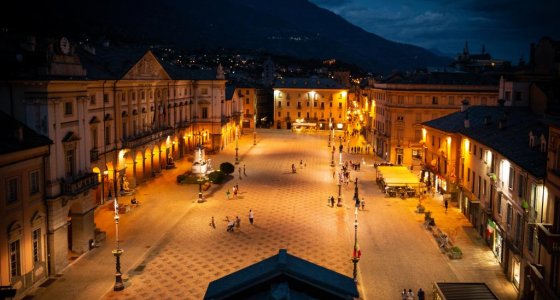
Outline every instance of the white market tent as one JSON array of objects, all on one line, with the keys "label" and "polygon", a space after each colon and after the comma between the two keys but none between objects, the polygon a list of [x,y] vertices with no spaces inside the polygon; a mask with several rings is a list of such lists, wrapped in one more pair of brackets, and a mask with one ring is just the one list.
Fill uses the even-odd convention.
[{"label": "white market tent", "polygon": [[403,166],[378,166],[377,171],[378,172],[377,177],[382,178],[386,186],[402,186],[419,187],[420,183],[418,176],[412,173],[407,167]]}]

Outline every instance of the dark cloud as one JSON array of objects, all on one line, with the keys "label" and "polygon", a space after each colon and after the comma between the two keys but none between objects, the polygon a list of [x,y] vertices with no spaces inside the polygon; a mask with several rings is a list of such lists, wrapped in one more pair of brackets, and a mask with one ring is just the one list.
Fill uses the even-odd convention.
[{"label": "dark cloud", "polygon": [[557,15],[560,10],[560,0],[395,0],[391,1],[373,0],[312,0],[315,4],[329,9],[366,30],[391,40],[418,45],[427,48],[434,48],[447,53],[457,53],[462,50],[465,40],[469,41],[471,51],[479,51],[483,44],[496,58],[509,59],[515,63],[520,56],[527,56],[530,43],[546,35],[556,39],[560,38],[560,24]]},{"label": "dark cloud", "polygon": [[327,8],[331,8],[340,6],[345,5],[352,2],[352,0],[313,0],[311,2],[319,6]]}]

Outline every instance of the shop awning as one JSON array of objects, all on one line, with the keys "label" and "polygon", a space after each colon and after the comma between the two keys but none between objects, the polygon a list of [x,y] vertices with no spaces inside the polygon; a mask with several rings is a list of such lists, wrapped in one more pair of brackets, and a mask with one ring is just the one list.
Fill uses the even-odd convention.
[{"label": "shop awning", "polygon": [[377,169],[378,173],[378,177],[383,177],[383,180],[387,186],[416,186],[420,185],[420,181],[417,175],[413,174],[407,167],[403,166],[378,166]]},{"label": "shop awning", "polygon": [[439,298],[436,299],[449,300],[499,300],[496,296],[485,283],[463,283],[441,282],[435,282],[434,285],[434,291]]}]

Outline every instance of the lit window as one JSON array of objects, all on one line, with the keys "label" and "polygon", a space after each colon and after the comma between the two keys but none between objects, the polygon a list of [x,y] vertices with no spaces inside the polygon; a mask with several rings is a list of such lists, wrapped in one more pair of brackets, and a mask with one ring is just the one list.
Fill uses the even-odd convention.
[{"label": "lit window", "polygon": [[21,275],[20,260],[20,242],[21,241],[17,240],[10,243],[9,246],[10,268],[10,277],[12,278],[17,277]]},{"label": "lit window", "polygon": [[33,231],[33,237],[32,235],[33,241],[33,262],[36,263],[40,262],[41,260],[41,245],[40,241],[41,237],[41,230],[39,229],[37,229]]}]

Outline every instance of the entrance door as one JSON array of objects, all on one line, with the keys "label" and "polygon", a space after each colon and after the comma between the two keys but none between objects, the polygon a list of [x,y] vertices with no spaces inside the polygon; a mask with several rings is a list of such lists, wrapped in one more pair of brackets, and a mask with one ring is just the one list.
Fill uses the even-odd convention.
[{"label": "entrance door", "polygon": [[72,250],[72,241],[73,243],[72,234],[73,236],[72,229],[72,220],[71,216],[68,216],[67,221],[67,234],[68,250]]},{"label": "entrance door", "polygon": [[402,165],[403,163],[403,149],[401,148],[396,148],[396,164],[398,165]]}]

